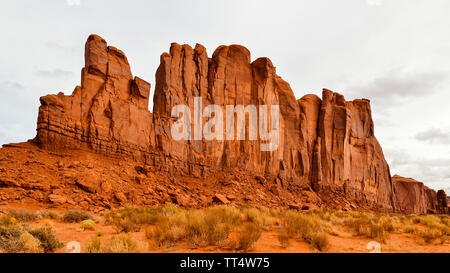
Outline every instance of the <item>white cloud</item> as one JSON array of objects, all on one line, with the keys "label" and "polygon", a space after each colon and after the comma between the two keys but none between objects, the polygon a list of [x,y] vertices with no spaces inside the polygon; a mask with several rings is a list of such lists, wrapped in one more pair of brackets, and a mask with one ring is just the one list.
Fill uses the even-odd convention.
[{"label": "white cloud", "polygon": [[360,97],[369,98],[374,103],[383,105],[383,109],[389,107],[404,103],[411,99],[428,96],[437,91],[440,86],[448,77],[447,73],[443,72],[406,72],[402,70],[391,70],[383,75],[372,80],[365,84],[350,87],[345,90],[346,92],[354,97]]},{"label": "white cloud", "polygon": [[57,68],[58,69],[48,70],[40,70],[36,71],[36,75],[44,77],[65,77],[72,76],[73,74],[73,72]]},{"label": "white cloud", "polygon": [[414,137],[418,140],[427,142],[431,143],[450,144],[450,132],[445,132],[443,131],[439,128],[432,128],[425,131],[420,132]]},{"label": "white cloud", "polygon": [[367,4],[371,6],[380,6],[382,4],[382,0],[366,0]]},{"label": "white cloud", "polygon": [[70,6],[77,6],[81,5],[81,0],[66,0],[66,3]]}]

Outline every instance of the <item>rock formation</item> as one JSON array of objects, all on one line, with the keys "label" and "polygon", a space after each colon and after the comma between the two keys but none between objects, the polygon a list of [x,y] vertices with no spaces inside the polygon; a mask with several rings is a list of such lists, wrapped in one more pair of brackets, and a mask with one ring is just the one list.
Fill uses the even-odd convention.
[{"label": "rock formation", "polygon": [[[81,72],[81,85],[76,87],[71,95],[48,95],[41,98],[35,143],[40,147],[50,151],[75,150],[93,151],[100,155],[130,159],[142,165],[135,180],[140,186],[151,171],[164,173],[161,184],[180,176],[230,187],[239,186],[242,191],[254,189],[254,197],[251,192],[242,199],[247,202],[281,203],[289,207],[313,207],[322,203],[337,207],[374,209],[380,211],[396,211],[399,204],[386,160],[375,136],[369,100],[363,99],[348,101],[340,94],[324,89],[321,99],[314,95],[307,95],[297,100],[288,83],[276,74],[276,70],[269,58],[258,58],[252,62],[249,51],[241,45],[219,46],[209,59],[205,48],[198,44],[194,47],[172,43],[169,53],[161,54],[161,63],[157,71],[153,112],[148,111],[151,84],[137,77],[133,77],[125,53],[109,45],[99,36],[91,35],[85,44],[85,66]],[[171,112],[174,106],[184,104],[193,110],[195,97],[201,97],[202,106],[219,105],[226,113],[226,105],[255,105],[259,112],[261,105],[280,105],[278,149],[262,152],[260,146],[268,141],[249,139],[250,114],[245,124],[246,140],[220,140],[173,140],[170,129],[178,118],[172,117]],[[116,186],[84,175],[73,181],[75,185],[92,195],[104,195],[99,202],[112,196],[121,203],[133,198],[134,194],[112,193]],[[398,183],[397,190],[403,198],[400,203],[403,212],[425,213],[429,211],[423,186],[411,187]],[[238,198],[234,192],[227,195],[218,193],[211,196],[214,202],[227,203]],[[169,185],[168,198],[175,198],[177,202],[190,202],[174,194]],[[66,201],[59,195],[54,193],[48,198],[54,202]],[[432,209],[445,205],[441,197]],[[224,174],[233,181],[217,180]],[[409,201],[409,193],[414,192],[414,201]],[[304,206],[296,203],[313,202]],[[209,118],[203,118],[200,122],[204,124]],[[237,131],[237,122],[231,125]]]},{"label": "rock formation", "polygon": [[446,214],[448,213],[447,202],[447,197],[443,189],[437,192],[427,187],[422,183],[411,178],[407,178],[395,175],[392,178],[394,184],[395,194],[397,196],[398,204],[397,211],[408,214],[428,214],[433,213]]}]

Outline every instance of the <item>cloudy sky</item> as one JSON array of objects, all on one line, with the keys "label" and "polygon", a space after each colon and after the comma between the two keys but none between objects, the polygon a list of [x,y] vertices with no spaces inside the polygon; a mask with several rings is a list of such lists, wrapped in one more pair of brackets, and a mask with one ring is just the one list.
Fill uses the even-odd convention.
[{"label": "cloudy sky", "polygon": [[69,94],[80,81],[80,70],[84,63],[84,42],[90,33],[98,34],[127,54],[134,74],[154,84],[154,76],[161,53],[168,50],[171,42],[205,45],[210,55],[221,44],[243,44],[252,52],[252,59],[268,56],[277,68],[278,74],[288,81],[298,98],[309,93],[320,94],[323,87],[342,93],[348,100],[362,97],[371,99],[376,135],[391,166],[392,173],[415,178],[436,189],[445,188],[450,192],[450,37],[450,0],[299,0],[295,1],[231,0],[138,1],[76,0],[1,0],[0,8],[0,144],[23,141],[34,137],[40,96],[61,91]]}]

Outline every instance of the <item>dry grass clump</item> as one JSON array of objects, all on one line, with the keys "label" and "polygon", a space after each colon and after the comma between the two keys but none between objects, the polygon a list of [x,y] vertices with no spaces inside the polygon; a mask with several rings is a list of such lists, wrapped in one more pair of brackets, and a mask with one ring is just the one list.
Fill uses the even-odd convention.
[{"label": "dry grass clump", "polygon": [[238,248],[238,249],[243,251],[246,252],[255,248],[257,243],[261,236],[262,232],[262,228],[260,224],[256,223],[246,223],[243,227],[239,235]]},{"label": "dry grass clump", "polygon": [[36,212],[36,214],[39,218],[40,219],[48,218],[50,219],[57,220],[61,218],[59,214],[53,211],[46,211],[40,210]]},{"label": "dry grass clump", "polygon": [[438,216],[434,215],[414,215],[403,216],[399,217],[399,221],[404,225],[403,231],[407,233],[417,234],[419,237],[419,243],[426,244],[430,244],[435,242],[439,240],[440,243],[445,243],[448,239],[450,235],[450,224],[449,217],[445,215]]},{"label": "dry grass clump", "polygon": [[329,242],[328,236],[326,232],[321,231],[321,232],[314,233],[309,237],[307,241],[311,244],[312,247],[320,251],[326,250],[329,246],[330,243]]},{"label": "dry grass clump", "polygon": [[88,242],[86,251],[89,253],[136,253],[145,252],[148,246],[144,243],[139,242],[133,239],[130,234],[121,234],[116,236],[105,242],[101,242],[96,236],[90,241]]},{"label": "dry grass clump", "polygon": [[391,217],[382,214],[365,212],[359,212],[353,215],[354,218],[349,219],[344,222],[344,224],[355,232],[357,236],[363,236],[368,238],[375,239],[381,242],[387,242],[390,232],[394,232],[395,228],[394,223]]},{"label": "dry grass clump", "polygon": [[79,223],[85,220],[89,220],[89,219],[93,220],[93,217],[89,214],[86,212],[79,210],[69,210],[63,215],[62,220],[63,222],[70,223]]},{"label": "dry grass clump", "polygon": [[418,232],[419,237],[423,240],[421,242],[425,244],[429,244],[432,243],[439,238],[443,238],[443,234],[441,230],[433,228],[428,228],[426,229]]},{"label": "dry grass clump", "polygon": [[269,229],[272,222],[269,216],[270,215],[268,211],[266,210],[262,210],[254,208],[245,208],[247,209],[243,209],[244,220],[255,224],[258,225],[265,230]]},{"label": "dry grass clump", "polygon": [[403,229],[403,230],[405,233],[416,234],[418,231],[417,227],[415,227],[415,226],[411,224],[408,224],[404,226]]},{"label": "dry grass clump", "polygon": [[40,218],[38,214],[34,212],[30,212],[25,210],[10,210],[8,213],[9,216],[14,218],[18,220],[20,222],[26,222],[35,221],[39,219]]},{"label": "dry grass clump", "polygon": [[328,234],[324,231],[323,226],[325,225],[322,220],[318,215],[314,214],[303,214],[292,212],[287,212],[283,217],[282,222],[282,226],[287,235],[292,238],[297,239],[301,239],[309,243],[313,247],[320,251],[325,250],[329,245]]},{"label": "dry grass clump", "polygon": [[312,214],[317,216],[321,219],[328,222],[337,223],[341,222],[342,218],[345,218],[349,216],[346,212],[334,209],[324,207],[311,211],[312,212],[307,212],[307,214]]},{"label": "dry grass clump", "polygon": [[34,212],[29,211],[25,210],[11,210],[6,214],[10,217],[11,217],[15,218],[18,222],[28,222],[35,221],[46,218],[53,219],[59,219],[59,215],[55,212],[51,211],[45,211],[41,210]]},{"label": "dry grass clump", "polygon": [[190,244],[195,246],[214,245],[219,246],[225,242],[233,229],[241,223],[241,215],[238,209],[226,206],[218,206],[199,211],[191,211],[186,214],[186,237]]},{"label": "dry grass clump", "polygon": [[146,237],[155,241],[159,247],[166,247],[168,248],[174,246],[178,242],[184,239],[186,234],[185,227],[186,223],[185,215],[182,214],[174,216],[169,216],[165,218],[153,229],[149,228],[145,230]]},{"label": "dry grass clump", "polygon": [[159,209],[149,208],[137,208],[129,206],[124,207],[126,208],[110,212],[105,212],[104,215],[106,219],[105,223],[114,225],[114,226],[118,232],[133,232],[140,231],[144,225],[148,225],[157,223],[160,219],[162,215],[169,214],[175,208],[166,206]]},{"label": "dry grass clump", "polygon": [[146,228],[146,234],[147,238],[155,240],[156,244],[160,247],[172,247],[178,242],[184,240],[188,241],[190,245],[197,247],[211,245],[222,246],[227,240],[232,230],[241,223],[241,215],[238,209],[225,206],[217,206],[202,210],[181,210],[181,209],[165,211],[165,215],[161,214],[159,219],[159,223],[155,228]]}]

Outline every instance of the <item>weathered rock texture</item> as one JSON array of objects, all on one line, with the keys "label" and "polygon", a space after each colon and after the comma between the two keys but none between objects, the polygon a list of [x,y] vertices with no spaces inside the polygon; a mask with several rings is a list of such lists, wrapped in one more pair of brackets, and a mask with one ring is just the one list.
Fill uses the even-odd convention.
[{"label": "weathered rock texture", "polygon": [[395,175],[392,178],[394,185],[395,191],[398,201],[398,211],[403,213],[410,214],[414,213],[417,214],[426,214],[435,213],[444,214],[448,213],[447,202],[447,197],[444,191],[440,190],[437,192],[429,188],[422,183],[411,178],[407,178]]},{"label": "weathered rock texture", "polygon": [[[250,52],[241,45],[219,46],[210,59],[204,47],[197,44],[194,49],[187,45],[171,44],[170,52],[161,54],[161,63],[157,71],[153,114],[147,110],[150,84],[137,77],[133,78],[126,56],[119,50],[106,44],[103,39],[92,34],[88,39],[85,50],[85,66],[82,70],[81,85],[76,87],[72,95],[59,94],[42,97],[35,142],[41,147],[49,150],[70,149],[89,149],[105,155],[127,157],[172,175],[181,175],[204,180],[221,172],[232,173],[243,171],[249,179],[255,178],[274,192],[287,191],[290,195],[299,197],[304,189],[312,187],[327,204],[339,206],[356,206],[394,212],[397,203],[388,165],[384,158],[382,150],[375,137],[369,100],[363,99],[348,101],[341,95],[325,89],[321,99],[314,95],[307,95],[297,100],[288,83],[276,74],[275,68],[268,58],[260,58],[251,62]],[[263,153],[260,149],[261,140],[196,140],[176,141],[172,139],[170,129],[176,118],[171,117],[172,106],[186,104],[194,111],[194,97],[201,97],[203,106],[214,104],[223,107],[225,114],[225,105],[280,105],[280,132],[278,150]],[[91,192],[95,192],[99,186],[87,184],[80,180],[79,185]],[[417,210],[426,209],[417,204]]]}]

